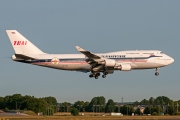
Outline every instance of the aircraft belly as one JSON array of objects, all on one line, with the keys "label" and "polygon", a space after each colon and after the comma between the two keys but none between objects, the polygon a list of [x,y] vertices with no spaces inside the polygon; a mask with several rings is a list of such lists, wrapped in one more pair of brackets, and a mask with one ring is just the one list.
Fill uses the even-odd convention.
[{"label": "aircraft belly", "polygon": [[51,64],[47,63],[42,64],[36,63],[38,64],[33,64],[35,65],[47,67],[56,69],[69,70],[90,70],[90,65],[88,64],[53,64],[49,63]]},{"label": "aircraft belly", "polygon": [[90,65],[88,64],[61,64],[63,65],[59,65],[59,69],[68,70],[89,70],[90,69]]},{"label": "aircraft belly", "polygon": [[149,62],[143,63],[145,62],[141,63],[133,63],[137,66],[132,67],[132,69],[149,69],[154,68],[161,67],[165,66],[162,64]]}]

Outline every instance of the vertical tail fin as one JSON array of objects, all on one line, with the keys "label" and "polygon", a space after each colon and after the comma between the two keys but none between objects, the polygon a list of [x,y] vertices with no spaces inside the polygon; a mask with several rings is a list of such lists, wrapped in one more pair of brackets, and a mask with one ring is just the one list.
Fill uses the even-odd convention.
[{"label": "vertical tail fin", "polygon": [[6,30],[8,36],[14,49],[16,55],[17,54],[44,54],[44,52],[43,52],[33,44],[27,39],[18,32],[19,31],[13,30]]}]

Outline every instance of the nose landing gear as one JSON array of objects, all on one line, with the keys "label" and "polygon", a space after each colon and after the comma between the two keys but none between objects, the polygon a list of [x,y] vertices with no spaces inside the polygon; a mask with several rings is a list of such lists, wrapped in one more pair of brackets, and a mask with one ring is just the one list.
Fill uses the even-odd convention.
[{"label": "nose landing gear", "polygon": [[158,70],[160,69],[158,68],[156,68],[156,70],[155,75],[158,76],[159,74]]}]

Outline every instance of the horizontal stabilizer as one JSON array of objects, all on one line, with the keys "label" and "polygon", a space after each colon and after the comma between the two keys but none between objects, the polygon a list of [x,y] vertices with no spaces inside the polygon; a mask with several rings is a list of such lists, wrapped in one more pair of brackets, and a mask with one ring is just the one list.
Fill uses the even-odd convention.
[{"label": "horizontal stabilizer", "polygon": [[36,59],[25,55],[19,54],[15,54],[16,57],[19,58],[26,60],[36,60]]}]

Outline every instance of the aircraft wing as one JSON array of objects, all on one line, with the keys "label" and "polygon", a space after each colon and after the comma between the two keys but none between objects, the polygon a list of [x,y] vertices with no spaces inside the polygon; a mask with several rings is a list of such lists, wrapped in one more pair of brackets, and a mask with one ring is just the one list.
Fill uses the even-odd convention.
[{"label": "aircraft wing", "polygon": [[103,63],[101,62],[104,62],[104,58],[101,57],[97,55],[85,50],[82,48],[78,46],[76,46],[77,50],[82,53],[87,57],[86,62],[91,65],[95,67],[96,66]]},{"label": "aircraft wing", "polygon": [[92,60],[97,59],[101,59],[101,57],[90,52],[85,50],[78,46],[76,46],[76,49],[80,52],[84,54],[84,55],[90,59],[94,59]]}]

